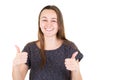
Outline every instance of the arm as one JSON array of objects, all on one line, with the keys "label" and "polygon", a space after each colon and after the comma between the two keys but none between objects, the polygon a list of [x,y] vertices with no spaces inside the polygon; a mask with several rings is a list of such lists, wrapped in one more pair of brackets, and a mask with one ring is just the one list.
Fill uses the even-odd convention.
[{"label": "arm", "polygon": [[12,76],[13,80],[24,80],[28,70],[28,66],[25,64],[21,64],[16,66],[14,65],[13,64]]},{"label": "arm", "polygon": [[25,64],[27,61],[28,53],[26,52],[20,52],[20,50],[18,46],[15,46],[17,50],[17,52],[15,57],[13,61],[12,72],[12,76],[13,80],[24,80],[24,79],[26,75],[28,70],[28,66]]},{"label": "arm", "polygon": [[66,69],[71,71],[71,80],[82,80],[82,77],[80,71],[79,65],[79,61],[75,59],[75,58],[78,53],[79,52],[75,52],[75,54],[74,52],[71,58],[67,58],[65,59],[65,63]]},{"label": "arm", "polygon": [[79,67],[79,62],[77,62],[77,66],[78,66],[75,71],[71,71],[71,80],[82,80],[82,78]]}]

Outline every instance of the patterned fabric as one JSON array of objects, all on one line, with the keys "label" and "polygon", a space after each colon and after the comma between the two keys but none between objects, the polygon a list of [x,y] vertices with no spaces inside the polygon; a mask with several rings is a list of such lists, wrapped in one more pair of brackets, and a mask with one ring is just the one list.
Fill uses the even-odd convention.
[{"label": "patterned fabric", "polygon": [[76,51],[78,51],[79,52],[77,56],[76,55],[76,59],[80,60],[79,61],[83,58],[83,54],[81,53],[73,42],[71,42],[68,44],[64,42],[63,43],[60,47],[54,50],[45,50],[46,55],[47,59],[47,61],[45,66],[42,70],[40,67],[41,60],[40,55],[40,47],[39,49],[35,42],[31,42],[27,44],[26,45],[23,50],[23,52],[28,52],[28,56],[27,63],[26,63],[28,66],[30,70],[30,73],[29,80],[70,80],[70,75],[71,77],[70,71],[65,68],[64,62],[65,58],[71,58],[72,54]]}]

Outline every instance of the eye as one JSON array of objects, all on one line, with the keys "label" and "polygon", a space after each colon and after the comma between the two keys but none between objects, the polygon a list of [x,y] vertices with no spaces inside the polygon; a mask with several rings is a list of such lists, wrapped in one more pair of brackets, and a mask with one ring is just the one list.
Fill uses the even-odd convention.
[{"label": "eye", "polygon": [[44,19],[41,21],[48,22],[46,21],[48,20]]},{"label": "eye", "polygon": [[56,20],[52,20],[52,22],[58,22]]}]

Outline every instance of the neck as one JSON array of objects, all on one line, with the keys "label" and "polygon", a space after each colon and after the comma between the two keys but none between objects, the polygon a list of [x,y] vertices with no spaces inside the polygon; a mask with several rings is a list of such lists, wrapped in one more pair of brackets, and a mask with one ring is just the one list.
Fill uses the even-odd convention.
[{"label": "neck", "polygon": [[57,39],[57,37],[45,37],[45,50],[50,50],[58,48],[62,43],[60,39]]}]

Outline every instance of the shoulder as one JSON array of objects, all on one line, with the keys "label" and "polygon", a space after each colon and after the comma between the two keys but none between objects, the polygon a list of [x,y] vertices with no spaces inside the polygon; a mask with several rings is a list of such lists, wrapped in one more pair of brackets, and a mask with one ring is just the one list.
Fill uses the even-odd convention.
[{"label": "shoulder", "polygon": [[65,40],[64,42],[64,46],[65,45],[70,48],[77,49],[77,47],[74,42],[69,40]]},{"label": "shoulder", "polygon": [[32,41],[27,43],[26,43],[23,49],[23,51],[27,51],[35,47],[36,41]]},{"label": "shoulder", "polygon": [[36,41],[32,41],[25,44],[27,45],[24,45],[29,47],[34,45],[38,42]]},{"label": "shoulder", "polygon": [[74,42],[70,41],[66,41],[68,42],[64,42],[64,43],[67,47],[69,54],[68,53],[68,58],[72,58],[70,57],[74,54],[72,53],[78,52],[77,57],[76,55],[76,59],[78,59],[80,61],[83,57],[83,55]]}]

